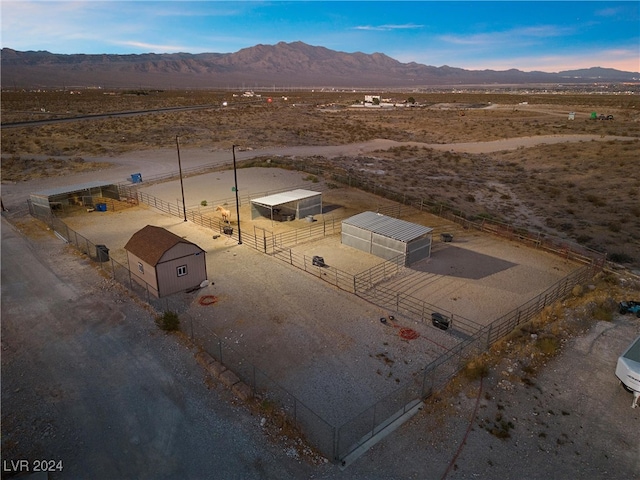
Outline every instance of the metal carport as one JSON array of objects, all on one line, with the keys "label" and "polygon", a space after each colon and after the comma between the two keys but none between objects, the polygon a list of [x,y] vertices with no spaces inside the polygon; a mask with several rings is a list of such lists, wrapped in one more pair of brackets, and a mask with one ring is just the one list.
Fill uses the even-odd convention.
[{"label": "metal carport", "polygon": [[432,228],[398,219],[373,212],[367,211],[356,215],[342,221],[342,243],[388,260],[395,258],[400,255],[404,255],[404,264],[407,266],[430,256],[432,239]]},{"label": "metal carport", "polygon": [[64,211],[66,207],[75,206],[92,206],[94,197],[110,198],[116,200],[120,199],[119,191],[117,185],[112,183],[99,181],[94,181],[80,184],[58,187],[30,194],[29,203],[34,212],[41,215],[46,214],[50,214],[53,209],[60,209]]},{"label": "metal carport", "polygon": [[254,199],[251,199],[251,220],[261,217],[269,218],[272,220],[287,220],[300,219],[308,216],[322,213],[322,193],[303,189],[297,189]]}]

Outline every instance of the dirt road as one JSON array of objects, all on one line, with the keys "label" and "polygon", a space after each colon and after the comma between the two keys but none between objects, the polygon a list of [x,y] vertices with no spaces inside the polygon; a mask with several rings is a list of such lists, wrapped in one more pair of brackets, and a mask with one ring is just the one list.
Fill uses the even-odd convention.
[{"label": "dirt road", "polygon": [[[2,446],[3,478],[19,473],[10,461],[43,459],[56,461],[49,478],[139,479],[184,478],[266,479],[303,478],[309,475],[309,467],[290,458],[267,441],[259,428],[259,419],[238,407],[224,389],[208,388],[201,368],[195,361],[192,351],[175,337],[158,330],[148,312],[105,281],[83,259],[63,253],[63,245],[52,235],[32,244],[2,219]],[[63,471],[56,468],[61,460]]]},{"label": "dirt road", "polygon": [[[383,139],[353,144],[329,146],[305,146],[256,149],[236,149],[236,160],[240,161],[263,156],[298,156],[303,157],[317,155],[329,157],[362,155],[399,146],[412,146],[470,153],[485,153],[522,148],[528,148],[543,144],[567,142],[582,142],[620,140],[634,140],[627,137],[590,135],[542,135],[544,136],[510,138],[498,141],[442,144],[429,144],[413,142],[399,142]],[[127,181],[133,173],[141,173],[143,179],[158,175],[163,175],[178,172],[177,150],[173,149],[159,149],[155,150],[134,151],[115,157],[86,157],[84,161],[106,162],[111,163],[114,167],[105,169],[77,174],[63,178],[51,177],[24,182],[3,183],[2,188],[3,204],[10,209],[23,209],[29,194],[63,185],[70,185],[99,180],[118,183]],[[181,163],[184,171],[207,165],[229,165],[233,162],[232,152],[199,148],[191,149],[181,148]]]}]

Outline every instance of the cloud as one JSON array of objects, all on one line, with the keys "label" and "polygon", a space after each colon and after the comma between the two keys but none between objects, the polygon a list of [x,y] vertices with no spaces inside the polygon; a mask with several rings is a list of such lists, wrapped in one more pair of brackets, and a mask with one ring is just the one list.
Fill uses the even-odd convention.
[{"label": "cloud", "polygon": [[443,42],[456,45],[484,47],[508,44],[512,46],[517,45],[527,45],[542,39],[569,35],[575,33],[575,28],[571,27],[560,27],[552,25],[541,25],[539,26],[518,28],[502,31],[477,34],[461,35],[442,35],[437,38]]},{"label": "cloud", "polygon": [[612,8],[607,8],[599,10],[595,12],[595,16],[606,17],[613,17],[619,14],[620,12],[621,14],[623,10],[622,8],[618,8],[610,7]]},{"label": "cloud", "polygon": [[111,44],[132,47],[146,51],[153,52],[162,52],[166,53],[177,52],[187,52],[194,53],[194,48],[189,46],[163,45],[132,41],[116,41]]},{"label": "cloud", "polygon": [[352,27],[356,30],[373,31],[384,31],[401,30],[416,29],[420,29],[424,27],[424,25],[410,24],[404,24],[400,25],[394,24],[385,24],[381,25],[375,26],[368,25]]}]

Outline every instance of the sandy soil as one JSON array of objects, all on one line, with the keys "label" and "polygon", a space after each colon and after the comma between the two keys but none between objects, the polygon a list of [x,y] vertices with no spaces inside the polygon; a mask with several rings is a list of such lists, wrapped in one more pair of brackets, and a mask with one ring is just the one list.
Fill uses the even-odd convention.
[{"label": "sandy soil", "polygon": [[[611,371],[616,354],[630,337],[638,334],[638,325],[632,318],[618,318],[612,323],[598,324],[581,344],[580,339],[567,343],[562,356],[551,362],[534,386],[510,376],[518,360],[507,361],[490,375],[485,384],[471,388],[447,403],[441,415],[420,415],[407,427],[377,446],[371,453],[342,473],[333,467],[313,472],[320,478],[445,478],[472,478],[479,475],[485,478],[505,478],[515,471],[528,478],[548,478],[550,474],[562,478],[574,478],[576,471],[585,477],[595,478],[613,472],[615,476],[633,476],[640,472],[636,429],[628,427],[638,424],[637,411],[629,410],[630,398],[617,385]],[[358,306],[371,313],[353,313],[365,323],[354,323],[352,333],[336,342],[344,349],[344,357],[336,358],[336,367],[353,363],[349,348],[353,339],[363,343],[374,354],[363,362],[366,371],[389,366],[375,354],[396,355],[399,360],[413,354],[409,350],[383,351],[376,341],[362,338],[361,332],[383,327],[376,321],[381,313],[369,305]],[[141,155],[146,161],[139,165],[135,156],[120,157],[121,167],[66,178],[69,184],[98,179],[112,180],[123,178],[146,165],[143,176],[175,171],[175,159],[170,151]],[[247,303],[239,305],[235,318],[218,318],[220,331],[233,341],[246,341],[229,334],[240,335],[237,325],[245,324],[259,310],[265,321],[275,322],[268,312],[278,312],[283,302],[271,298],[267,308]],[[3,186],[4,206],[19,210],[29,192],[60,184],[59,178]],[[290,297],[286,303],[288,309],[306,312],[303,319],[329,331],[325,318],[339,318],[342,313],[315,314],[321,306],[311,297],[308,309],[302,306],[299,297]],[[212,256],[218,254],[219,266],[241,269],[236,246],[220,238],[218,244],[211,243]],[[515,426],[507,440],[488,433],[486,426],[498,422],[498,413],[502,419],[508,414]],[[203,242],[208,241],[209,232],[197,230],[175,218],[166,225]],[[327,333],[311,344],[302,345],[301,353],[313,352],[310,362],[323,351],[323,345],[333,341]],[[211,152],[193,151],[183,157],[185,164],[191,166],[210,163]],[[284,283],[291,282],[291,291],[299,287],[298,271],[278,268],[277,277]],[[409,372],[400,362],[394,362],[389,384]],[[242,301],[246,285],[238,282],[228,296]],[[353,151],[381,148],[379,141],[347,147]],[[116,221],[117,228],[110,232],[112,245],[125,233]],[[307,146],[300,149],[275,149],[283,154],[308,154]],[[476,397],[481,399],[480,407],[490,413],[480,417],[474,409]],[[586,390],[582,387],[587,378],[597,384],[598,388]],[[320,384],[333,396],[336,386],[328,382]],[[303,323],[286,324],[284,331],[299,329]],[[247,278],[255,272],[245,264],[242,268]],[[471,434],[465,435],[470,417],[474,419]],[[228,288],[222,281],[210,288],[217,293],[216,288]],[[220,153],[220,161],[228,163],[228,152]],[[258,289],[261,285],[259,274],[251,286]],[[256,330],[254,338],[262,338],[264,331]],[[328,147],[324,154],[331,152],[344,147]],[[458,457],[454,450],[458,445],[464,445]],[[241,152],[249,158],[258,152]],[[344,312],[338,302],[331,307]],[[529,419],[545,415],[545,421]],[[138,218],[141,227],[145,220],[143,215]],[[318,289],[314,279],[309,288]],[[532,397],[537,401],[530,411]],[[571,453],[562,445],[571,445]],[[326,295],[334,295],[328,288]],[[602,415],[591,415],[598,410]]]}]

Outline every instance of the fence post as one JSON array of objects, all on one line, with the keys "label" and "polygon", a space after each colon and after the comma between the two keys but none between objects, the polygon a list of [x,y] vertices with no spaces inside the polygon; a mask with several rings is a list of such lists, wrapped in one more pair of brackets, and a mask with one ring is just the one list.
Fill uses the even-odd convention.
[{"label": "fence post", "polygon": [[253,386],[252,384],[253,390],[253,392],[256,393],[256,369],[255,365],[252,364],[252,380]]},{"label": "fence post", "polygon": [[375,428],[376,422],[376,412],[377,402],[373,407],[372,426],[371,431],[373,436]]},{"label": "fence post", "polygon": [[297,400],[295,396],[293,396],[294,403],[293,405],[294,413],[293,411],[294,423],[295,421],[294,425],[297,425]]}]

